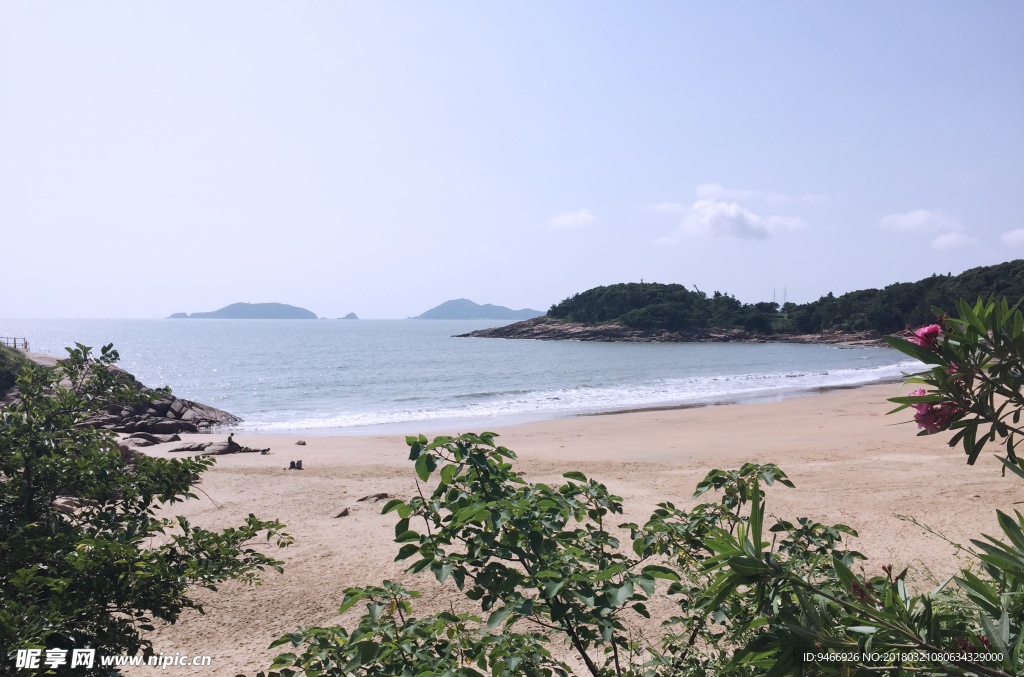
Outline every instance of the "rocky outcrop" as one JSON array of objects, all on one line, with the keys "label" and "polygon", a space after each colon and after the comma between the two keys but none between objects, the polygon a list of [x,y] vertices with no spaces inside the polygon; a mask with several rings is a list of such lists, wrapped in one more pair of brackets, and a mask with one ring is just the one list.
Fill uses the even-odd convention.
[{"label": "rocky outcrop", "polygon": [[[222,410],[168,394],[158,395],[156,391],[145,386],[132,375],[116,367],[109,367],[113,371],[123,374],[134,388],[144,393],[157,396],[153,401],[129,406],[117,404],[109,404],[105,410],[87,419],[82,425],[102,428],[121,433],[150,433],[156,435],[170,435],[185,433],[205,432],[220,427],[237,425],[242,419]],[[26,353],[26,357],[37,365],[52,369],[57,364],[60,358],[39,353]],[[0,407],[19,401],[18,389],[13,389],[0,400]]]},{"label": "rocky outcrop", "polygon": [[[220,427],[237,425],[242,419],[227,412],[203,404],[169,395],[165,395],[153,401],[129,406],[110,404],[105,411],[88,419],[86,424],[118,432],[136,433],[140,432],[164,435],[206,431]],[[141,391],[154,392],[139,384]]]},{"label": "rocky outcrop", "polygon": [[672,332],[665,330],[647,330],[632,328],[616,323],[597,325],[584,325],[544,316],[503,326],[478,330],[457,336],[462,337],[613,342],[649,342],[672,343],[699,342],[730,342],[763,343],[773,342],[833,344],[865,346],[886,346],[879,332],[824,332],[820,334],[795,335],[789,334],[763,334],[737,329],[706,329],[683,332]]}]

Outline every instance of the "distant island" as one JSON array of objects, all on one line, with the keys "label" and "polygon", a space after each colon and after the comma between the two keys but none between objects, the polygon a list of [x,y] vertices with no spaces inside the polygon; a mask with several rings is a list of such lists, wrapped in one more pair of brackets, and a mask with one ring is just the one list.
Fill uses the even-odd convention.
[{"label": "distant island", "polygon": [[882,289],[857,290],[837,297],[831,293],[805,304],[765,302],[743,304],[733,296],[716,291],[712,295],[677,284],[626,283],[592,288],[553,305],[545,316],[501,327],[475,331],[460,336],[472,337],[559,340],[659,342],[724,341],[766,341],[884,345],[881,336],[935,322],[934,307],[952,310],[958,298],[972,300],[993,295],[1007,298],[1011,304],[1024,297],[1024,260],[971,269],[957,276],[936,274],[916,282],[894,283]]},{"label": "distant island", "polygon": [[357,320],[359,319],[357,315],[353,312],[349,312],[346,316],[337,319],[352,320]]},{"label": "distant island", "polygon": [[490,304],[480,305],[464,298],[445,302],[419,315],[408,319],[439,320],[525,320],[544,315],[543,312],[530,309],[514,310],[501,306],[497,306]]},{"label": "distant island", "polygon": [[317,319],[316,314],[308,310],[290,305],[278,303],[235,303],[212,312],[178,313],[171,315],[168,319]]}]

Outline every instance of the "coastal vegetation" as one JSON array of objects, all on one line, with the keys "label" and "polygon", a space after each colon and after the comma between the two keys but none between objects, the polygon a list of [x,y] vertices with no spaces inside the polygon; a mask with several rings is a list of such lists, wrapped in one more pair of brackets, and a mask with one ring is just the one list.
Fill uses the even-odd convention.
[{"label": "coastal vegetation", "polygon": [[[998,677],[1024,674],[1024,516],[996,511],[1002,536],[980,536],[969,545],[951,544],[974,563],[925,589],[892,567],[875,565],[843,542],[856,533],[846,525],[768,516],[767,488],[794,485],[775,464],[746,464],[735,470],[711,470],[697,486],[694,498],[716,497],[686,509],[662,502],[645,523],[616,523],[623,502],[596,479],[568,471],[560,487],[528,482],[514,470],[515,452],[496,444],[493,432],[452,437],[407,437],[417,477],[417,496],[389,501],[382,512],[396,514],[397,561],[409,562],[408,574],[432,572],[438,582],[453,584],[479,613],[455,609],[421,617],[414,613],[415,592],[395,582],[346,589],[339,614],[361,605],[367,610],[354,625],[301,628],[273,643],[289,647],[263,675],[456,675],[460,677],[588,674],[596,677],[848,675],[980,675]],[[990,442],[1004,451],[999,458],[1015,480],[1024,478],[1024,463],[1017,456],[1024,405],[1024,315],[1004,301],[957,302],[955,319],[934,308],[939,321],[888,343],[925,364],[925,370],[906,379],[920,389],[892,399],[899,411],[912,407],[922,435],[952,431],[951,446],[962,445],[970,465]],[[651,609],[673,608],[654,619]]]},{"label": "coastal vegetation", "polygon": [[24,368],[28,365],[28,361],[20,352],[6,345],[0,344],[0,397],[7,393],[14,385],[18,377]]},{"label": "coastal vegetation", "polygon": [[[214,462],[211,458],[167,459],[148,457],[118,443],[115,433],[89,424],[89,419],[114,403],[130,407],[151,402],[161,393],[140,391],[128,375],[114,367],[120,356],[109,344],[97,355],[80,344],[51,370],[23,364],[16,382],[20,399],[0,410],[0,656],[4,675],[14,668],[17,650],[64,651],[67,660],[75,649],[93,649],[98,654],[123,655],[152,654],[151,642],[144,635],[155,619],[174,623],[185,608],[203,609],[189,592],[196,586],[214,589],[222,581],[237,580],[256,585],[267,567],[279,570],[282,563],[251,546],[259,537],[283,548],[291,540],[277,521],[263,521],[250,514],[242,525],[214,532],[193,525],[181,517],[157,518],[154,511],[194,497],[197,483]],[[67,674],[108,674],[97,665],[91,670],[79,668]]]},{"label": "coastal vegetation", "polygon": [[875,331],[886,335],[933,320],[932,307],[952,307],[959,299],[994,296],[1015,299],[1024,298],[1024,259],[972,269],[958,275],[935,275],[916,282],[896,283],[881,289],[866,289],[835,296],[831,293],[805,304],[767,302],[744,304],[729,294],[717,292],[709,295],[695,288],[690,290],[678,284],[628,283],[597,287],[575,295],[551,306],[548,317],[589,325],[616,323],[642,330],[690,331],[708,328],[745,330],[759,333],[806,334],[827,331]]}]

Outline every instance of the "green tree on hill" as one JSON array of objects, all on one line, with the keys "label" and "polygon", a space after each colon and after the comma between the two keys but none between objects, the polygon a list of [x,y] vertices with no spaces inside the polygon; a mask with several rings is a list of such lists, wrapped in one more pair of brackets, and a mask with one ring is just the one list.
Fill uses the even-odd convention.
[{"label": "green tree on hill", "polygon": [[743,304],[734,297],[717,291],[710,296],[697,290],[691,291],[679,284],[629,283],[597,287],[575,295],[551,307],[548,317],[591,325],[616,322],[632,328],[647,330],[692,331],[702,329],[743,329],[759,333],[818,333],[831,330],[873,331],[888,334],[930,322],[932,307],[953,307],[959,299],[994,296],[1016,300],[1024,297],[1024,259],[996,265],[971,269],[957,276],[932,276],[916,282],[892,284],[882,289],[864,289],[837,296],[830,293],[815,301],[803,304],[788,303],[781,309],[773,302]]}]

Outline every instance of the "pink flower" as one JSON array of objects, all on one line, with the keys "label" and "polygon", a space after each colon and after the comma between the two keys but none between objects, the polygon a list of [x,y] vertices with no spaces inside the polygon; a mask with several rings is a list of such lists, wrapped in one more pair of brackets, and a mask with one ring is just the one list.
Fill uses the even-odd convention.
[{"label": "pink flower", "polygon": [[936,350],[938,346],[938,339],[942,332],[941,326],[933,324],[918,329],[914,332],[914,336],[909,338],[909,341],[927,349]]},{"label": "pink flower", "polygon": [[[930,405],[930,403],[918,403],[909,405],[916,410],[920,414],[924,413]],[[927,396],[928,392],[922,388],[914,391],[910,393],[910,397],[920,397]]]},{"label": "pink flower", "polygon": [[[944,429],[951,418],[961,412],[960,407],[953,402],[942,402],[938,403],[928,402],[923,402],[909,405],[917,411],[914,417],[920,428],[931,434],[938,432]],[[930,394],[923,389],[918,389],[909,394],[913,397],[921,397]]]}]

